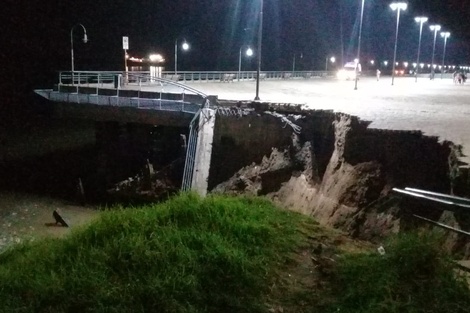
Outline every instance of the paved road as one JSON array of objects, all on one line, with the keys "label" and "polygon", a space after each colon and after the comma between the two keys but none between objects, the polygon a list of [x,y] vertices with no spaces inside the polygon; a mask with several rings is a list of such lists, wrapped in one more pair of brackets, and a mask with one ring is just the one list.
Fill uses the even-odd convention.
[{"label": "paved road", "polygon": [[[442,140],[449,140],[457,144],[461,144],[465,155],[470,156],[470,85],[454,85],[451,79],[443,79],[437,78],[432,81],[421,77],[416,84],[414,78],[404,77],[395,78],[395,85],[391,86],[391,77],[382,77],[378,83],[375,78],[362,78],[358,83],[358,90],[354,90],[354,81],[341,81],[331,79],[260,81],[260,97],[262,101],[303,104],[307,107],[313,109],[330,109],[336,112],[342,112],[357,116],[364,120],[372,121],[370,128],[401,130],[420,130],[426,135],[437,136]],[[219,99],[236,100],[253,100],[255,95],[255,82],[251,81],[230,83],[212,82],[201,82],[187,83],[193,87],[210,95],[218,95]],[[463,161],[470,162],[470,157],[464,157]]]}]

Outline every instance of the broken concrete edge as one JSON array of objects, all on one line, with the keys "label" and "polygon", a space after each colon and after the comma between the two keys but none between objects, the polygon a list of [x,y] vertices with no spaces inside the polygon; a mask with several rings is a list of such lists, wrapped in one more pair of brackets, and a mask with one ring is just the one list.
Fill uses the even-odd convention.
[{"label": "broken concrete edge", "polygon": [[[271,153],[264,156],[261,162],[245,165],[230,178],[214,187],[211,191],[232,194],[246,194],[266,196],[283,207],[313,216],[322,223],[342,229],[355,236],[370,240],[409,228],[408,211],[413,210],[415,206],[422,210],[423,204],[403,203],[398,199],[394,199],[384,208],[384,204],[392,198],[391,191],[394,186],[413,186],[448,192],[451,184],[449,169],[452,165],[449,160],[453,149],[458,146],[449,141],[441,141],[435,136],[426,136],[420,131],[392,130],[369,128],[370,122],[361,120],[357,117],[346,114],[320,110],[302,110],[299,105],[292,105],[252,102],[232,102],[233,106],[240,109],[245,108],[258,116],[283,114],[292,121],[307,120],[312,116],[328,115],[334,126],[334,149],[329,159],[326,171],[321,177],[313,177],[308,171],[318,165],[315,147],[311,150],[311,161],[300,160],[287,147],[283,150],[273,148]],[[453,184],[460,185],[459,192],[468,191],[468,171],[465,172],[467,178]],[[301,170],[295,168],[294,164],[310,164]],[[470,245],[465,244],[466,255],[470,255]],[[462,246],[461,242],[453,241],[452,247]],[[283,169],[272,164],[284,164]],[[464,171],[460,161],[458,169]],[[305,138],[302,147],[296,153],[305,147]],[[293,142],[291,147],[297,146]],[[314,172],[319,173],[318,168]]]}]

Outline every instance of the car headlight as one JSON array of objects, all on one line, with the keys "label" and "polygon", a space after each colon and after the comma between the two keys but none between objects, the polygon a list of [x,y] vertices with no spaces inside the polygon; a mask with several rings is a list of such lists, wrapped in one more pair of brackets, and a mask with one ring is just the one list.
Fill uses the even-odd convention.
[{"label": "car headlight", "polygon": [[345,70],[339,70],[337,73],[337,78],[343,80],[343,79],[347,79],[347,74]]}]

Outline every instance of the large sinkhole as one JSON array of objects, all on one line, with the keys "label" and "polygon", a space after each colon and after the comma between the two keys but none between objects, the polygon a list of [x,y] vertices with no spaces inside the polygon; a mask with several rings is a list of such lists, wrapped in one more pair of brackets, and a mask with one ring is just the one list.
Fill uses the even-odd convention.
[{"label": "large sinkhole", "polygon": [[[468,197],[468,173],[462,169],[457,157],[459,149],[450,142],[440,142],[437,137],[424,136],[420,131],[393,131],[368,128],[370,123],[356,117],[330,111],[302,110],[297,106],[245,103],[225,103],[226,109],[217,110],[208,180],[208,191],[235,194],[247,194],[268,197],[284,208],[313,216],[321,223],[339,228],[354,236],[375,241],[391,233],[416,226],[416,221],[409,216],[415,213],[437,220],[445,220],[470,230],[470,220],[465,214],[449,213],[431,204],[400,197],[392,192],[393,188],[411,187]],[[3,176],[0,186],[3,190],[18,190],[65,197],[75,201],[158,201],[178,191],[181,185],[190,126],[172,118],[163,124],[146,121],[87,121],[83,127],[83,134],[89,137],[84,144],[65,149],[58,149],[38,156],[4,157],[0,165]],[[466,241],[456,238],[451,247],[467,247]],[[71,129],[80,123],[70,122],[67,126]]]}]

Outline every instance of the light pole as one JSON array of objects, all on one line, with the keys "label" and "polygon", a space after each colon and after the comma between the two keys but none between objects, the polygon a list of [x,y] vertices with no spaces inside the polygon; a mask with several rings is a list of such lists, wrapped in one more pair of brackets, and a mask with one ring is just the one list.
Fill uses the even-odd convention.
[{"label": "light pole", "polygon": [[[242,54],[242,50],[243,46],[241,46],[239,52],[239,60],[238,77],[238,81],[240,81],[241,71]],[[245,53],[247,55],[245,56],[251,57],[253,55],[253,51],[248,45],[248,47]]]},{"label": "light pole", "polygon": [[394,12],[396,9],[397,13],[396,33],[395,39],[394,54],[392,73],[392,86],[394,85],[395,69],[396,61],[397,43],[398,37],[399,23],[400,15],[400,11],[403,10],[403,11],[407,9],[407,3],[403,2],[395,2],[390,4],[390,7]]},{"label": "light pole", "polygon": [[[81,26],[83,29],[84,33],[83,42],[86,43],[88,42],[88,39],[85,27],[80,23],[73,26],[70,32],[71,44],[71,67],[72,75],[73,77],[74,67],[74,59],[73,40],[73,30],[74,30],[76,26]],[[73,83],[73,78],[72,80],[72,85]]]},{"label": "light pole", "polygon": [[328,61],[332,62],[330,63],[335,63],[336,59],[333,55],[331,58],[326,57],[325,68],[325,72],[329,71],[328,70]]},{"label": "light pole", "polygon": [[260,0],[260,7],[259,20],[258,39],[257,64],[258,62],[257,68],[256,89],[256,95],[254,100],[260,100],[259,95],[259,91],[260,71],[261,66],[262,42],[262,37],[263,17],[263,0]]},{"label": "light pole", "polygon": [[357,60],[355,68],[355,86],[354,90],[357,90],[358,76],[358,69],[360,62],[360,54],[361,40],[362,32],[363,16],[364,10],[365,0],[362,0],[362,1],[360,20],[359,34],[358,41]]},{"label": "light pole", "polygon": [[416,64],[417,64],[415,72],[415,82],[417,82],[419,69],[419,63],[420,55],[421,43],[423,24],[425,23],[429,20],[428,19],[427,17],[417,17],[416,16],[415,21],[420,24],[419,38],[418,47],[417,59]]},{"label": "light pole", "polygon": [[441,32],[440,34],[444,39],[444,46],[443,55],[442,64],[441,75],[441,79],[443,79],[444,64],[445,60],[446,46],[447,40],[450,36],[450,32]]},{"label": "light pole", "polygon": [[[174,56],[175,61],[174,70],[176,76],[177,74],[177,61],[178,43],[178,39],[176,39],[175,42],[175,58]],[[185,50],[185,51],[189,49],[189,44],[188,44],[185,39],[182,45],[183,50]]]},{"label": "light pole", "polygon": [[[296,53],[294,53],[293,60],[292,72],[292,76],[294,76],[296,61]],[[303,58],[303,54],[301,52],[300,54],[300,58]]]},{"label": "light pole", "polygon": [[441,27],[440,25],[431,25],[430,28],[430,30],[434,32],[434,37],[432,54],[431,71],[430,79],[433,80],[434,78],[434,62],[435,48],[436,42],[437,32],[440,31]]}]

